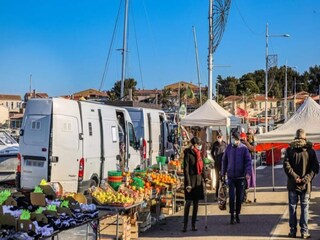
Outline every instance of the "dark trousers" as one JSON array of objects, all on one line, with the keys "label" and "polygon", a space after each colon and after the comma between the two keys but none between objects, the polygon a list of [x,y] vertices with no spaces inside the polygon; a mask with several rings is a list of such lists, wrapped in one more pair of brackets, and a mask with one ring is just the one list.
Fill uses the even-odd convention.
[{"label": "dark trousers", "polygon": [[234,215],[234,213],[239,214],[240,214],[243,197],[244,187],[245,179],[228,179],[229,193],[229,206],[231,215]]},{"label": "dark trousers", "polygon": [[190,207],[192,202],[193,202],[193,206],[192,219],[192,227],[195,227],[196,220],[197,218],[197,214],[198,210],[199,200],[186,200],[185,204],[184,213],[184,228],[187,228],[189,215]]}]

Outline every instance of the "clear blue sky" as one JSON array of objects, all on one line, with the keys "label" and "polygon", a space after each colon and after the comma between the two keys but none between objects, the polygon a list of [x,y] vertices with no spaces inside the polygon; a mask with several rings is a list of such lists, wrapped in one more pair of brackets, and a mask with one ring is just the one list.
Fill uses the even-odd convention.
[{"label": "clear blue sky", "polygon": [[[29,78],[32,73],[32,88],[39,92],[46,92],[51,96],[65,95],[91,88],[99,89],[119,6],[121,0],[71,0],[67,1],[57,0],[30,0],[26,1],[14,0],[0,0],[0,68],[1,94],[23,94],[29,91]],[[270,37],[269,54],[278,54],[278,66],[285,65],[286,59],[289,66],[296,66],[301,74],[311,66],[320,65],[320,0],[233,0],[224,36],[214,56],[214,64],[218,65],[214,70],[214,80],[219,73],[222,77],[233,76],[239,77],[248,72],[265,68],[265,39],[266,23],[269,22],[269,34],[290,34],[291,38],[282,38]],[[208,24],[208,10],[209,0],[130,0],[129,32],[128,41],[129,50],[126,77],[132,77],[138,81],[138,88],[153,89],[161,89],[165,85],[182,80],[197,83],[197,76],[192,25],[196,28],[202,84],[207,86]],[[116,50],[122,48],[123,16],[123,4],[108,70],[102,89],[108,90],[113,88],[114,82],[121,79],[121,53]],[[231,67],[221,67],[227,64]]]}]

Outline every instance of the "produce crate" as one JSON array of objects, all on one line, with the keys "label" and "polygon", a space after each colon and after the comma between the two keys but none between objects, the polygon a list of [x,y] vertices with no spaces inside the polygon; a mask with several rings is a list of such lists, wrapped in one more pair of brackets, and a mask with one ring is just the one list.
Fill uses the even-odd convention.
[{"label": "produce crate", "polygon": [[161,208],[161,213],[165,215],[172,215],[173,214],[173,210],[172,207],[165,207]]},{"label": "produce crate", "polygon": [[[108,217],[101,220],[100,221],[100,239],[113,239],[116,235],[116,216],[112,216]],[[126,215],[121,215],[123,216],[119,216],[118,235],[119,239],[127,240],[131,239],[131,228],[130,219],[131,218]]]},{"label": "produce crate", "polygon": [[122,172],[120,171],[108,171],[108,177],[113,176],[122,176]]},{"label": "produce crate", "polygon": [[138,222],[133,223],[135,224],[131,224],[131,239],[138,239],[139,235],[139,231]]}]

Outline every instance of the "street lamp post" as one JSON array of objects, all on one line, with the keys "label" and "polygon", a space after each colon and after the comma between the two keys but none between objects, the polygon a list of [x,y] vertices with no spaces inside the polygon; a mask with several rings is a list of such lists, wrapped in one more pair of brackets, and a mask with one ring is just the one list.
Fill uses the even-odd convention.
[{"label": "street lamp post", "polygon": [[269,69],[268,59],[269,55],[268,54],[268,38],[271,37],[288,37],[291,35],[287,34],[283,34],[269,35],[268,28],[268,22],[266,25],[266,67],[265,84],[265,132],[268,132],[268,106],[267,108],[268,102],[268,67]]},{"label": "street lamp post", "polygon": [[[288,98],[287,93],[288,93],[287,88],[287,71],[288,65],[287,67],[287,62],[286,60],[285,73],[285,83],[284,98],[284,118],[286,123],[287,119],[288,111],[287,100],[287,96]],[[295,65],[294,67],[290,67],[296,69],[298,68]],[[294,100],[295,102],[295,99]]]},{"label": "street lamp post", "polygon": [[284,121],[287,122],[287,62],[286,60],[285,73],[285,83],[284,98]]},{"label": "street lamp post", "polygon": [[294,79],[294,111],[293,115],[296,111],[296,97],[297,91],[296,93],[297,89],[296,91],[297,85],[303,85],[303,83],[297,83],[296,80],[296,76]]}]

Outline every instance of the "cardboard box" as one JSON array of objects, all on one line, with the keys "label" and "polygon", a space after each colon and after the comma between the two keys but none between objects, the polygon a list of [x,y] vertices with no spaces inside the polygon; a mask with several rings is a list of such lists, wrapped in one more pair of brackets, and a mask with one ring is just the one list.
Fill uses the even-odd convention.
[{"label": "cardboard box", "polygon": [[88,201],[84,194],[82,193],[75,193],[73,196],[69,196],[65,198],[65,200],[69,200],[68,201],[73,203],[76,202],[84,204],[87,204],[88,202]]},{"label": "cardboard box", "polygon": [[16,228],[17,230],[17,219],[11,215],[7,213],[8,214],[0,214],[0,224],[1,226],[5,225],[8,226],[12,226]]},{"label": "cardboard box", "polygon": [[72,216],[72,212],[69,208],[63,207],[57,207],[57,212],[60,213],[64,213],[71,217]]},{"label": "cardboard box", "polygon": [[46,206],[46,202],[45,195],[46,194],[40,193],[31,192],[30,195],[30,200],[32,205],[35,206],[42,206],[42,207]]},{"label": "cardboard box", "polygon": [[14,198],[10,196],[9,198],[8,196],[8,198],[4,203],[3,205],[8,205],[8,206],[12,205],[13,206],[17,206],[17,202]]},{"label": "cardboard box", "polygon": [[31,215],[30,219],[33,221],[42,222],[44,224],[48,224],[48,220],[46,216],[43,214],[32,212]]},{"label": "cardboard box", "polygon": [[49,216],[58,217],[58,215],[57,211],[45,210],[44,209],[43,213],[45,216]]},{"label": "cardboard box", "polygon": [[35,232],[35,227],[31,220],[24,220],[18,219],[17,224],[17,231],[22,231],[27,232],[31,231]]}]

